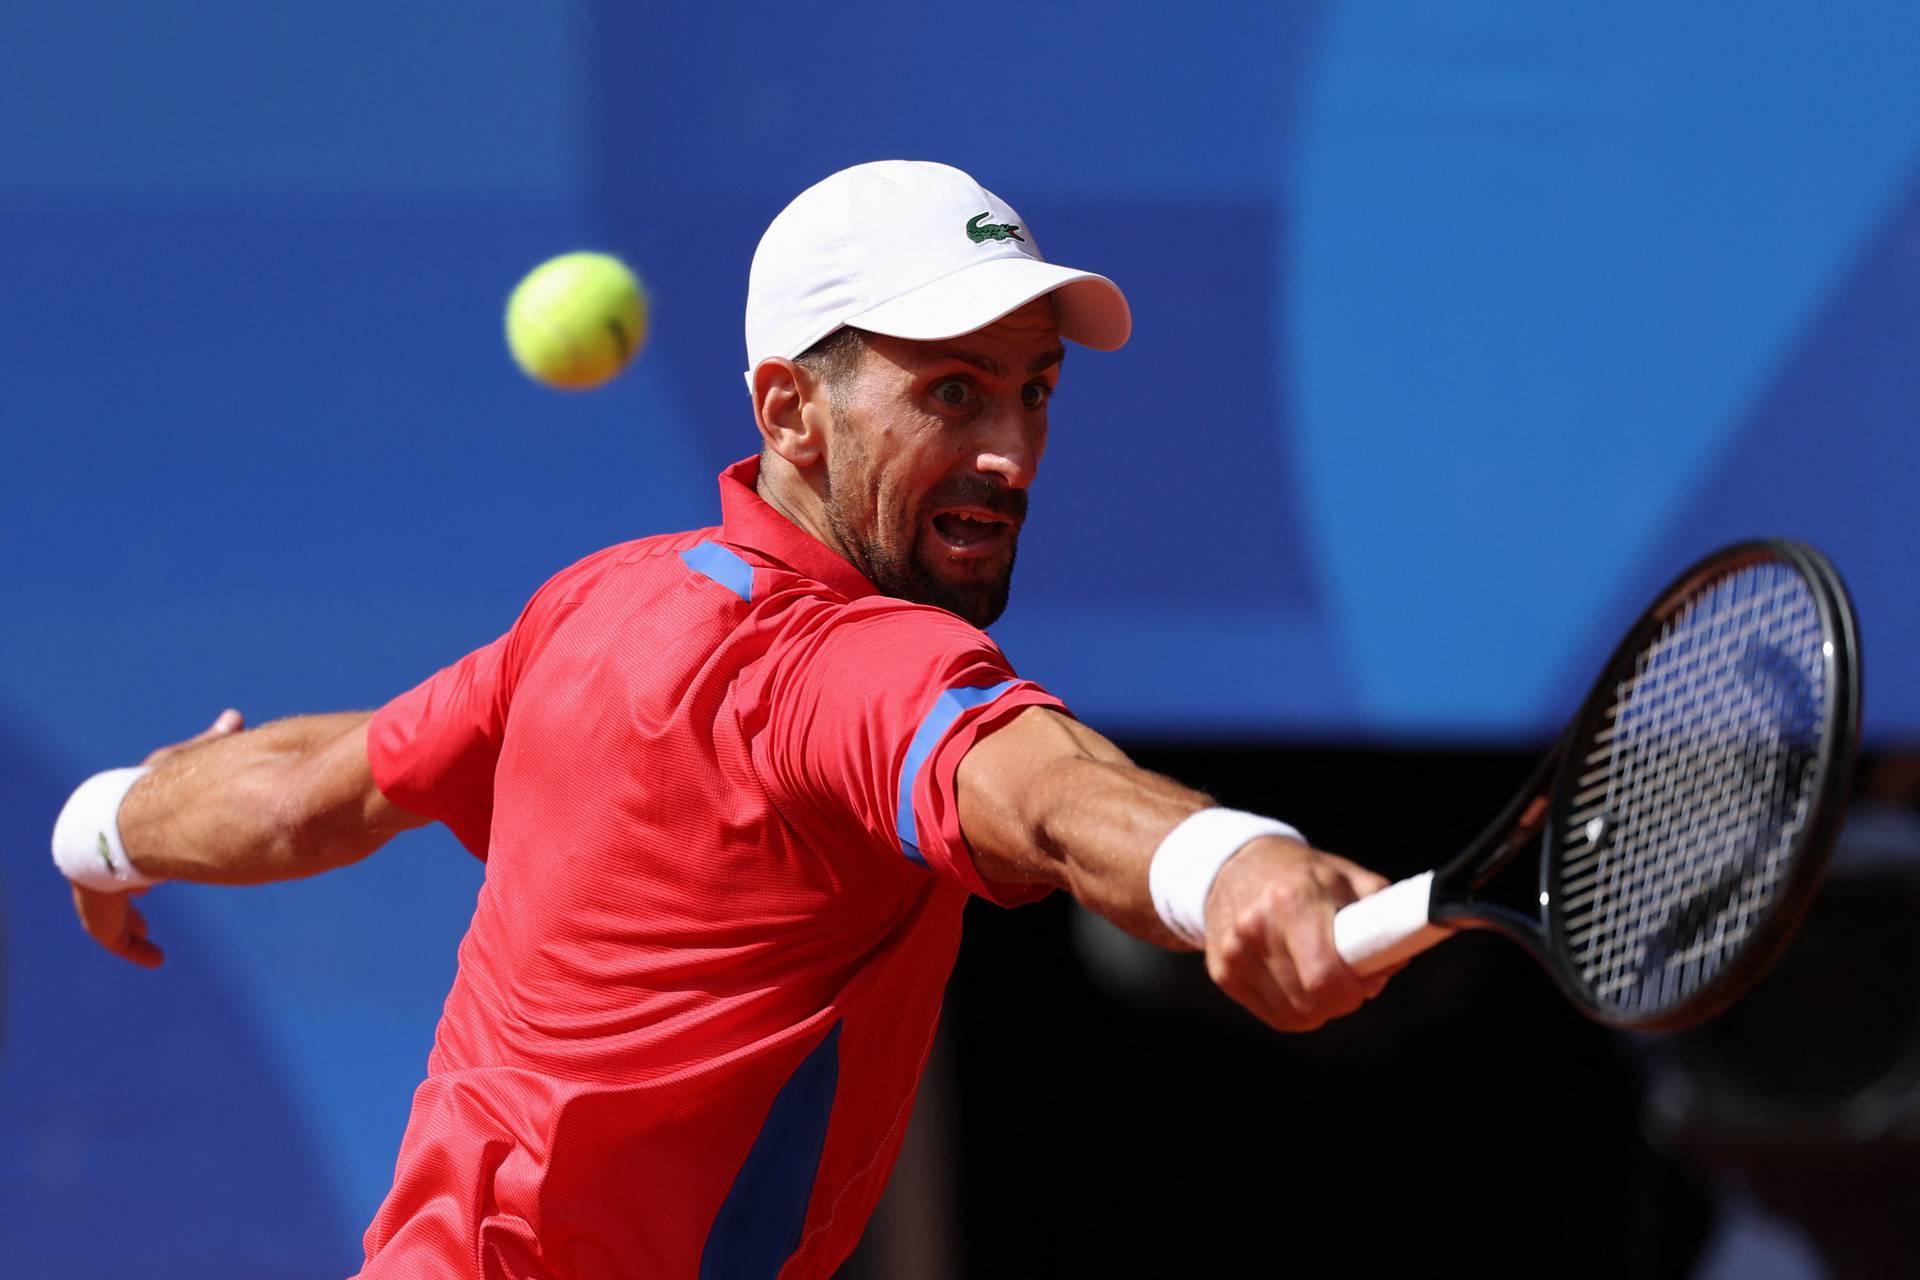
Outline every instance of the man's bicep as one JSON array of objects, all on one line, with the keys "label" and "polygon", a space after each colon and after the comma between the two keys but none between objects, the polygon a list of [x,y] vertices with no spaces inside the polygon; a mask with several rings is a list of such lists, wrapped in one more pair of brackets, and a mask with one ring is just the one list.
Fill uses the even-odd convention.
[{"label": "man's bicep", "polygon": [[1057,804],[1062,768],[1076,762],[1127,764],[1127,757],[1103,736],[1054,706],[1031,705],[974,742],[957,767],[956,779],[959,822],[979,873],[988,880],[1004,883],[1042,883],[1065,888],[1065,869],[1056,852],[1047,847],[1044,827],[1049,804]]}]

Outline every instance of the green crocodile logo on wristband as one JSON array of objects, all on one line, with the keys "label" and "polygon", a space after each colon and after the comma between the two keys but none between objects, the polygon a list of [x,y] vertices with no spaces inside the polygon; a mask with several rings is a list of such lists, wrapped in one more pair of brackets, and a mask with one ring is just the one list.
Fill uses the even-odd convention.
[{"label": "green crocodile logo on wristband", "polygon": [[118,878],[119,873],[112,856],[108,839],[105,833],[100,832],[97,839],[97,851],[108,873]]}]

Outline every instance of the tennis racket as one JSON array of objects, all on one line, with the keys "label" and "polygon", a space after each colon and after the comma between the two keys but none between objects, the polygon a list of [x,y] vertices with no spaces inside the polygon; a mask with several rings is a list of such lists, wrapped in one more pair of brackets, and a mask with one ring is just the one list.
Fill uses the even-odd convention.
[{"label": "tennis racket", "polygon": [[1669,586],[1626,635],[1553,752],[1500,818],[1454,861],[1343,908],[1335,917],[1335,947],[1358,973],[1377,973],[1467,927],[1490,928],[1518,942],[1543,964],[1581,1010],[1605,1024],[1640,1029],[1672,1029],[1697,1023],[1728,1005],[1762,976],[1791,936],[1812,896],[1839,828],[1857,746],[1860,673],[1854,612],[1839,576],[1821,553],[1799,542],[1767,541],[1734,545],[1701,560]]}]

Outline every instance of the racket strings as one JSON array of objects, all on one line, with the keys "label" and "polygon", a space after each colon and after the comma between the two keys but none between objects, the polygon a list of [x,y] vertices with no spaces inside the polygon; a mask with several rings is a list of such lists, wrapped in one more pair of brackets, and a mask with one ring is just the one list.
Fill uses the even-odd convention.
[{"label": "racket strings", "polygon": [[1783,879],[1817,791],[1830,652],[1817,601],[1797,571],[1765,561],[1735,570],[1686,600],[1638,655],[1590,744],[1560,839],[1559,915],[1570,956],[1597,1000],[1638,1013],[1679,1002],[1715,976],[1765,915]]},{"label": "racket strings", "polygon": [[[1675,670],[1673,679],[1694,687],[1667,705],[1656,695],[1648,704],[1629,699],[1627,709],[1649,704],[1657,711],[1641,749],[1642,765],[1652,764],[1651,785],[1641,789],[1655,800],[1656,813],[1682,815],[1697,828],[1707,824],[1722,853],[1751,848],[1777,776],[1771,740],[1755,745],[1734,739],[1714,744],[1706,751],[1661,752],[1659,735],[1690,716],[1698,719],[1703,702],[1724,701],[1730,688],[1737,704],[1751,702],[1752,682],[1729,682],[1724,668],[1719,686],[1701,686],[1701,654],[1709,663],[1726,663],[1728,642],[1741,636],[1724,615],[1691,660]],[[1664,819],[1654,830],[1669,837],[1679,835],[1681,849],[1696,856],[1616,860],[1613,868],[1616,891],[1610,904],[1617,919],[1624,914],[1632,927],[1617,932],[1610,945],[1596,948],[1595,960],[1637,959],[1654,962],[1712,959],[1716,943],[1734,944],[1746,933],[1746,915],[1727,921],[1733,928],[1701,936],[1701,928],[1690,931],[1700,942],[1675,950],[1673,934],[1712,915],[1717,900],[1732,898],[1740,870],[1760,870],[1749,887],[1762,890],[1769,882],[1763,863],[1757,868],[1725,867],[1717,859],[1698,857],[1704,851],[1697,831],[1678,831]],[[1616,989],[1639,976],[1630,969],[1610,975]],[[1736,588],[1733,622],[1741,622],[1737,606],[1754,605]],[[1671,910],[1684,902],[1687,913],[1675,920]],[[1664,917],[1668,924],[1654,932],[1651,923]],[[1655,954],[1621,955],[1645,947]],[[1702,739],[1698,734],[1684,747],[1695,748]],[[1751,714],[1752,707],[1736,705],[1735,711]],[[1656,669],[1660,653],[1650,655]]]}]

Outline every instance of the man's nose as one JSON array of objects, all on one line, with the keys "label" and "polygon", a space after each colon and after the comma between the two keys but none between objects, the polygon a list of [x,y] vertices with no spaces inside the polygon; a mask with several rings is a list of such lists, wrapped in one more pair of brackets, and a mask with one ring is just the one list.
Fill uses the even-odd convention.
[{"label": "man's nose", "polygon": [[1028,413],[1006,416],[993,424],[980,442],[976,465],[981,472],[1000,476],[1012,490],[1026,490],[1034,480],[1044,446],[1044,427],[1034,422]]}]

